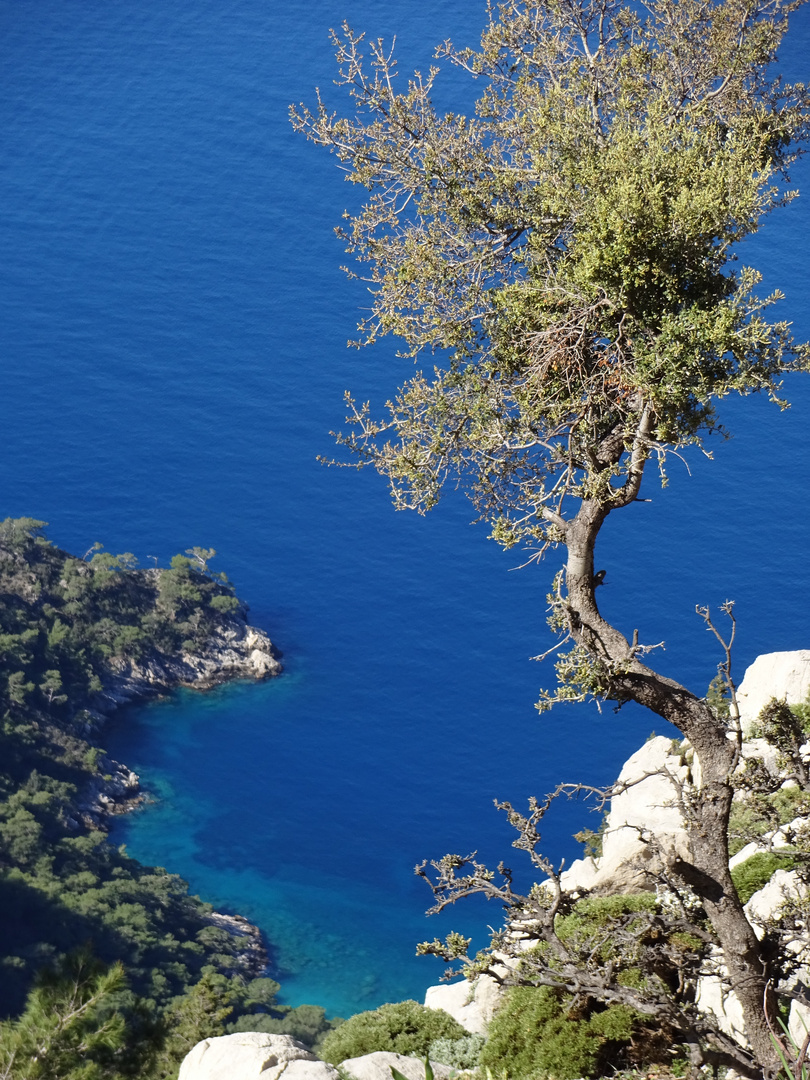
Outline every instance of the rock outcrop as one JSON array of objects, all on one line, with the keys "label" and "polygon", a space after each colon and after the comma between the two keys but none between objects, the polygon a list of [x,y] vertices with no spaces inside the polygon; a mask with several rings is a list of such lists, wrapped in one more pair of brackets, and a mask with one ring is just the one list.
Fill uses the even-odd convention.
[{"label": "rock outcrop", "polygon": [[212,911],[206,921],[211,925],[223,930],[239,939],[239,948],[231,974],[239,974],[248,979],[257,978],[267,973],[270,961],[261,930],[243,916]]},{"label": "rock outcrop", "polygon": [[661,858],[688,857],[688,847],[679,800],[680,787],[690,778],[689,753],[668,737],[659,736],[648,741],[627,760],[617,780],[618,793],[612,798],[602,838],[602,855],[597,859],[589,858],[575,861],[560,877],[566,892],[598,890],[602,892],[630,892],[652,888],[652,875],[661,869]]},{"label": "rock outcrop", "polygon": [[487,975],[481,975],[472,983],[465,979],[457,982],[441,984],[429,987],[426,993],[424,1004],[428,1008],[443,1010],[451,1016],[463,1027],[472,1034],[484,1034],[497,1006],[502,991],[499,982]]},{"label": "rock outcrop", "polygon": [[790,706],[805,702],[810,694],[810,650],[798,650],[790,652],[777,652],[760,655],[748,668],[737,692],[743,729],[747,733],[768,701],[774,697],[786,700]]},{"label": "rock outcrop", "polygon": [[282,668],[271,642],[264,632],[247,624],[243,616],[235,615],[224,620],[202,649],[192,654],[167,654],[152,652],[142,661],[120,661],[105,681],[102,692],[94,702],[94,707],[105,714],[131,702],[164,694],[180,686],[204,689],[239,678],[262,679],[280,674]]},{"label": "rock outcrop", "polygon": [[[687,741],[659,737],[650,740],[627,760],[619,776],[602,833],[602,855],[575,861],[561,876],[562,888],[572,894],[591,892],[611,894],[656,888],[656,879],[664,864],[677,857],[689,862],[689,844],[681,807],[682,794],[700,787],[699,766]],[[749,732],[762,709],[774,696],[792,705],[804,703],[810,694],[810,650],[762,655],[748,668],[738,692],[744,732]],[[474,986],[465,981],[429,988],[424,1002],[428,1007],[443,1008],[471,1032],[485,1032],[502,990],[493,979],[487,987],[480,978]],[[727,989],[721,954],[717,954],[714,974],[706,974],[698,988],[698,1003],[705,1012],[714,1014],[723,1030],[739,1041],[745,1043],[742,1009],[734,994]],[[786,902],[797,899],[802,887],[795,871],[777,870],[767,884],[747,901],[746,911],[759,937]],[[733,868],[760,852],[789,847],[798,829],[809,823],[798,819],[763,836],[759,842],[749,844],[730,860]],[[778,750],[760,738],[747,738],[743,745],[743,758],[757,758],[774,778],[780,777]],[[795,1005],[791,1013],[791,1031],[805,1038],[804,1023],[810,1028],[810,1010]],[[800,981],[810,986],[810,970],[800,974]],[[482,984],[486,998],[479,1001]]]},{"label": "rock outcrop", "polygon": [[[284,1080],[339,1080],[347,1075],[357,1080],[392,1080],[391,1067],[395,1068],[409,1080],[425,1080],[424,1061],[395,1053],[381,1051],[346,1060],[341,1063],[340,1072],[333,1066],[317,1059],[313,1053],[290,1036],[258,1033],[241,1033],[203,1040],[190,1051],[181,1065],[178,1080],[278,1080],[284,1073]],[[431,1062],[436,1080],[447,1080],[454,1071],[448,1066]]]},{"label": "rock outcrop", "polygon": [[[279,675],[283,669],[270,639],[264,632],[247,624],[244,613],[240,611],[224,617],[203,648],[192,654],[151,652],[140,661],[126,660],[113,661],[100,692],[94,696],[89,707],[82,710],[77,723],[84,737],[90,737],[100,729],[109,715],[121,707],[162,696],[181,686],[202,690],[239,678],[259,680]],[[78,807],[83,824],[101,828],[108,816],[129,811],[142,800],[138,776],[124,765],[104,755],[100,758],[98,774],[83,792]]]},{"label": "rock outcrop", "polygon": [[[83,823],[90,827],[102,827],[105,820],[109,815],[127,812],[143,801],[138,775],[126,766],[101,753],[98,760],[98,772],[84,790],[78,806],[79,813]],[[72,827],[78,827],[79,821],[71,819]]]},{"label": "rock outcrop", "polygon": [[321,1061],[301,1044],[289,1036],[259,1033],[240,1033],[203,1040],[192,1049],[181,1064],[178,1080],[279,1080],[283,1072],[285,1080],[340,1080],[337,1068]]}]

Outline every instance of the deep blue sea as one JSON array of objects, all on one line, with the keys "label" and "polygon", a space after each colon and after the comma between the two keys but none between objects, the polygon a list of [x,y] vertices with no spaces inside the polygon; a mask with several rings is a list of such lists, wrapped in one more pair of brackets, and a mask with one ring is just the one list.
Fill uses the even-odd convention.
[{"label": "deep blue sea", "polygon": [[[329,432],[342,424],[344,388],[381,405],[409,368],[390,343],[362,353],[345,348],[366,298],[362,287],[339,272],[344,256],[331,231],[356,198],[328,156],[293,135],[285,117],[289,102],[313,102],[315,85],[339,105],[327,29],[342,22],[397,39],[403,70],[427,66],[433,45],[447,37],[472,45],[485,16],[483,1],[269,0],[0,0],[0,353],[0,514],[43,518],[55,543],[81,554],[97,540],[114,552],[133,551],[146,566],[196,544],[217,548],[217,559],[284,654],[285,676],[269,684],[237,684],[206,695],[188,693],[120,715],[109,730],[112,751],[139,772],[153,803],[116,824],[112,836],[138,858],[181,873],[204,899],[254,919],[267,935],[286,1001],[318,1003],[341,1015],[422,993],[442,973],[439,962],[414,957],[414,942],[458,926],[482,943],[500,911],[473,903],[441,919],[425,920],[428,891],[411,873],[415,862],[453,850],[521,863],[492,799],[524,800],[563,779],[608,782],[657,722],[639,710],[567,709],[539,718],[532,705],[554,672],[528,659],[549,647],[544,598],[560,558],[514,572],[520,557],[493,546],[463,500],[451,497],[428,517],[394,513],[376,475],[324,468],[315,458],[332,450]],[[720,659],[693,608],[734,598],[739,618],[738,673],[760,652],[810,646],[808,531],[810,378],[786,383],[794,407],[785,415],[761,400],[729,401],[723,413],[736,438],[671,469],[671,486],[609,523],[598,554],[608,582],[600,597],[609,616],[645,641],[667,640],[660,666],[702,692]],[[773,217],[745,253],[788,298],[782,308],[800,336],[810,337],[807,242],[810,231],[810,167],[803,161],[793,177],[809,195]],[[571,833],[589,821],[582,805],[549,816],[546,849],[557,859],[578,856]],[[785,52],[784,70],[798,79],[810,50],[810,12],[803,10]],[[439,82],[439,103],[461,108],[462,85],[453,75]]]}]

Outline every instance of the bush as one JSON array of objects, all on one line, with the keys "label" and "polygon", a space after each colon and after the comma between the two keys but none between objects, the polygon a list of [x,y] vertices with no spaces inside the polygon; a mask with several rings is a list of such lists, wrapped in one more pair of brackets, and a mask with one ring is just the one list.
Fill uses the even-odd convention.
[{"label": "bush", "polygon": [[281,1016],[273,1016],[266,1013],[253,1013],[241,1016],[227,1027],[228,1033],[255,1032],[290,1035],[311,1050],[318,1052],[324,1036],[339,1024],[340,1020],[326,1020],[324,1007],[305,1004],[288,1010]]},{"label": "bush", "polygon": [[431,1045],[441,1039],[457,1040],[465,1038],[469,1033],[443,1010],[428,1009],[411,999],[400,1003],[383,1005],[376,1010],[356,1014],[325,1037],[321,1047],[321,1058],[334,1065],[339,1065],[343,1060],[379,1051],[390,1051],[405,1055],[426,1057]]},{"label": "bush", "polygon": [[476,1034],[469,1034],[464,1037],[457,1039],[442,1038],[431,1044],[428,1053],[429,1059],[433,1062],[446,1065],[457,1070],[472,1070],[478,1066],[482,1049],[486,1041],[484,1036]]},{"label": "bush", "polygon": [[788,853],[783,854],[776,852],[758,852],[734,868],[731,872],[732,879],[739,895],[741,901],[744,905],[752,896],[769,882],[776,870],[781,869],[789,870],[795,868],[796,860]]},{"label": "bush", "polygon": [[600,1075],[604,1067],[616,1063],[616,1050],[631,1037],[635,1014],[625,1006],[612,1006],[603,1011],[587,1015],[571,1007],[571,999],[563,999],[549,987],[515,987],[508,991],[490,1026],[487,1041],[480,1055],[480,1063],[495,1075],[507,1075],[513,1080],[533,1080],[543,1077],[565,1080]]}]

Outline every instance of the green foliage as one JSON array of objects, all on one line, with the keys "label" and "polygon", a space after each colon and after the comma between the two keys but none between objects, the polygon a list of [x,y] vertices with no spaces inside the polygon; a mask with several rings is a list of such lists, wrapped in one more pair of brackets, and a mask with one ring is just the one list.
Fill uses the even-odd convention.
[{"label": "green foliage", "polygon": [[789,706],[786,701],[772,698],[761,711],[757,719],[757,724],[762,736],[779,751],[778,763],[781,770],[790,771],[804,788],[810,788],[810,777],[801,754],[801,749],[807,737],[799,710]]},{"label": "green foliage", "polygon": [[[436,114],[431,100],[438,67],[399,88],[390,51],[346,27],[334,36],[340,84],[349,92],[347,116],[319,101],[317,109],[292,108],[295,129],[336,153],[350,180],[368,190],[368,200],[339,233],[370,283],[371,309],[360,328],[362,345],[390,333],[404,340],[409,355],[444,349],[445,363],[407,379],[379,422],[349,398],[351,433],[340,440],[388,479],[397,506],[429,510],[448,484],[461,484],[500,544],[560,542],[568,496],[618,505],[621,486],[654,445],[659,457],[718,428],[713,403],[731,392],[777,394],[781,372],[808,364],[807,350],[794,345],[786,322],[768,320],[766,308],[781,297],[757,298],[758,273],[729,264],[734,246],[757,230],[764,216],[792,197],[780,183],[806,132],[804,87],[779,85],[770,66],[786,25],[787,2],[755,6],[739,0],[708,6],[700,0],[657,0],[646,5],[510,2],[493,9],[477,49],[441,45],[436,53],[474,77],[467,114]],[[584,676],[575,655],[568,664]]]},{"label": "green foliage", "polygon": [[602,817],[599,828],[595,830],[586,827],[574,834],[573,838],[579,843],[583,845],[585,857],[599,858],[602,854],[602,850],[603,838],[607,823],[607,815],[605,812]]},{"label": "green foliage", "polygon": [[796,866],[796,859],[791,853],[773,852],[758,852],[734,868],[731,872],[732,879],[739,895],[741,901],[744,905],[754,894],[765,886],[779,869],[790,870]]},{"label": "green foliage", "polygon": [[[592,947],[592,942],[599,941],[599,958],[604,961],[615,959],[614,944],[611,935],[602,932],[610,929],[620,917],[636,913],[655,912],[658,899],[651,893],[633,894],[619,894],[602,897],[586,897],[576,903],[570,914],[558,918],[555,925],[556,932],[562,942],[572,947]],[[633,918],[624,921],[628,928],[633,929]]]},{"label": "green foliage", "polygon": [[[506,1074],[513,1080],[562,1079],[603,1074],[604,1070],[669,1062],[673,1034],[671,1017],[692,1000],[694,980],[707,946],[698,924],[672,915],[654,893],[623,894],[587,897],[564,903],[551,922],[538,931],[535,945],[521,949],[512,975],[517,985],[508,991],[488,1030],[488,1041],[481,1054],[481,1065],[496,1075]],[[605,972],[610,972],[609,999],[602,999]],[[662,1011],[651,1023],[652,1007]]]},{"label": "green foliage", "polygon": [[262,1032],[272,1034],[286,1034],[296,1039],[315,1052],[319,1054],[324,1039],[328,1033],[337,1029],[344,1022],[339,1018],[328,1020],[323,1007],[311,1005],[301,1005],[294,1008],[278,1006],[269,1013],[245,1013],[234,1022],[228,1025],[227,1032]]},{"label": "green foliage", "polygon": [[192,986],[182,995],[174,999],[163,1015],[162,1022],[166,1033],[158,1064],[158,1071],[164,1073],[172,1071],[198,1042],[204,1039],[226,1034],[226,1023],[232,1015],[240,997],[240,986],[238,981],[208,970],[196,984]]},{"label": "green foliage", "polygon": [[617,1063],[621,1046],[631,1039],[636,1015],[626,1006],[616,1005],[600,1011],[576,1009],[570,1000],[548,987],[514,987],[507,992],[491,1023],[486,1044],[481,1053],[481,1064],[497,1075],[504,1073],[512,1080],[534,1080],[551,1076],[556,1080],[568,1080],[599,1075],[601,1069]]},{"label": "green foliage", "polygon": [[116,1063],[116,1054],[127,1042],[127,1028],[123,1017],[115,1008],[115,999],[125,987],[123,968],[118,963],[107,969],[93,960],[85,951],[68,958],[56,972],[42,972],[29,996],[20,1018],[0,1025],[0,1076],[20,1080],[114,1080],[120,1076]]},{"label": "green foliage", "polygon": [[432,1043],[443,1038],[452,1040],[466,1038],[467,1031],[443,1010],[428,1009],[415,1001],[410,1000],[399,1003],[383,1005],[376,1010],[356,1014],[327,1035],[321,1045],[321,1057],[335,1066],[346,1059],[378,1051],[390,1051],[406,1055],[425,1057]]},{"label": "green foliage", "polygon": [[791,822],[798,817],[810,814],[810,794],[797,787],[787,787],[768,793],[757,792],[753,793],[739,792],[733,803],[729,826],[729,853],[734,856],[748,843],[761,839],[765,834]]},{"label": "green foliage", "polygon": [[279,1004],[275,998],[280,988],[279,983],[269,978],[253,979],[245,988],[240,997],[237,1010],[241,1015],[227,1026],[228,1033],[248,1031],[290,1035],[311,1049],[317,1051],[324,1036],[344,1022],[339,1018],[327,1020],[323,1007],[311,1005],[301,1005],[294,1008]]},{"label": "green foliage", "polygon": [[209,606],[218,613],[232,613],[239,609],[239,602],[236,597],[222,594],[216,594],[209,602]]},{"label": "green foliage", "polygon": [[707,691],[706,700],[712,708],[716,716],[725,720],[729,718],[730,712],[729,692],[726,681],[721,674],[718,673],[711,682]]},{"label": "green foliage", "polygon": [[43,530],[48,523],[25,517],[15,519],[8,518],[0,523],[0,544],[15,551],[24,551],[30,548],[30,541],[41,541],[43,536]]},{"label": "green foliage", "polygon": [[791,710],[798,720],[804,733],[810,735],[810,695],[803,703],[791,706]]}]

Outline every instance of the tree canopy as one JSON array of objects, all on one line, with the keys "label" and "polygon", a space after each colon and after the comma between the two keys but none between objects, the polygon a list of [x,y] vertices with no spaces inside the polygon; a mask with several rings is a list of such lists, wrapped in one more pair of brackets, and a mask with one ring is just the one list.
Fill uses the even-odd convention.
[{"label": "tree canopy", "polygon": [[341,79],[353,98],[354,115],[293,109],[295,126],[336,153],[350,180],[370,189],[368,202],[340,231],[370,281],[372,310],[359,326],[364,344],[390,332],[403,339],[410,354],[447,349],[442,365],[406,380],[384,420],[372,419],[367,407],[352,408],[353,432],[344,440],[390,479],[397,505],[429,509],[448,480],[460,482],[502,543],[559,541],[574,498],[597,496],[611,510],[635,497],[640,461],[702,440],[717,424],[713,401],[732,391],[778,393],[779,375],[808,361],[805,348],[794,346],[787,323],[768,318],[777,294],[757,297],[758,273],[729,265],[734,245],[757,229],[763,216],[794,196],[783,183],[807,127],[807,94],[803,87],[782,85],[771,69],[792,5],[781,2],[666,0],[628,6],[608,0],[570,0],[558,3],[511,2],[492,10],[478,50],[442,45],[436,53],[468,71],[481,88],[473,116],[437,115],[430,101],[438,67],[397,91],[395,59],[381,41],[368,42],[347,27],[335,39]]}]

